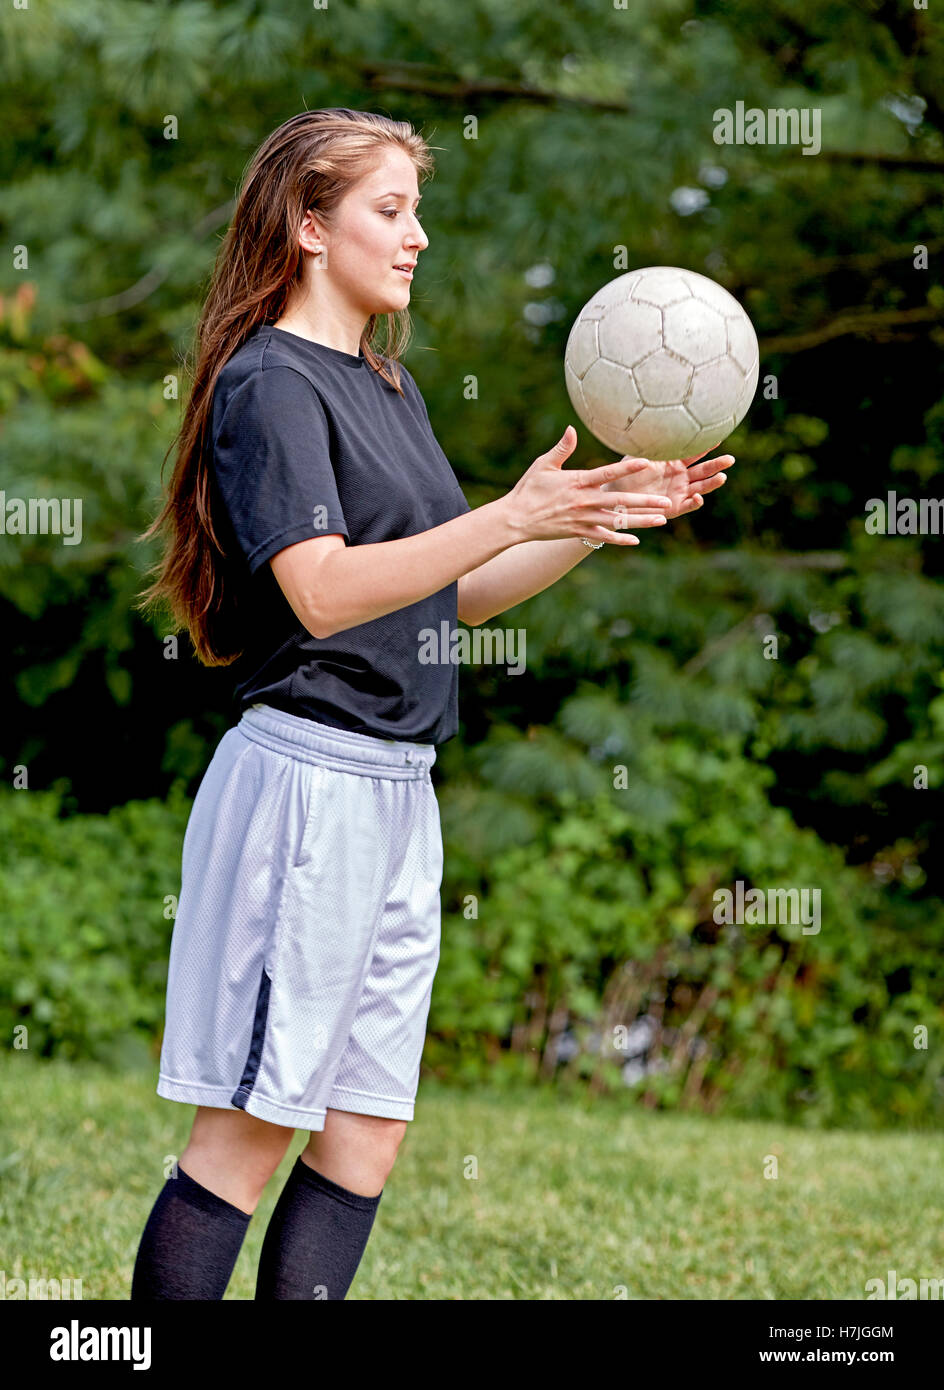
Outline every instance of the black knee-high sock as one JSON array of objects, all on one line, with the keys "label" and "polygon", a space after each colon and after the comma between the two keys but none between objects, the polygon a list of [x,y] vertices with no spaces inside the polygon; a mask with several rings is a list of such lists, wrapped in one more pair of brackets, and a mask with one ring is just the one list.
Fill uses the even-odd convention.
[{"label": "black knee-high sock", "polygon": [[202,1186],[177,1166],[177,1178],[168,1179],[155,1202],[142,1235],[134,1269],[131,1301],[176,1300],[221,1300],[233,1271],[251,1216]]},{"label": "black knee-high sock", "polygon": [[344,1300],[360,1262],[383,1191],[372,1197],[349,1191],[307,1165],[299,1156],[281,1193],[265,1233],[259,1265],[255,1300]]}]

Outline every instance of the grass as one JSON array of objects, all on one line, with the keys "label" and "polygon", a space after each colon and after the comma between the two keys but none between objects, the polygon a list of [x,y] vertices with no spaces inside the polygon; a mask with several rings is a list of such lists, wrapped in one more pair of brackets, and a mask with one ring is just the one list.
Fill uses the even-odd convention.
[{"label": "grass", "polygon": [[[423,1079],[415,1114],[386,1187],[350,1299],[542,1300],[657,1299],[865,1299],[868,1278],[944,1275],[940,1238],[944,1216],[937,1135],[810,1131],[774,1122],[748,1122],[641,1111],[622,1098],[589,1105],[542,1092],[460,1092]],[[139,1235],[163,1179],[163,1164],[185,1146],[194,1108],[157,1097],[151,1072],[110,1073],[95,1066],[36,1061],[25,1053],[8,1053],[0,1058],[4,1119],[0,1150],[0,1264],[7,1277],[82,1278],[84,1299],[127,1299]],[[226,1298],[250,1300],[265,1223],[306,1134],[298,1131],[249,1228]],[[764,1178],[767,1155],[777,1156],[780,1176]]]}]

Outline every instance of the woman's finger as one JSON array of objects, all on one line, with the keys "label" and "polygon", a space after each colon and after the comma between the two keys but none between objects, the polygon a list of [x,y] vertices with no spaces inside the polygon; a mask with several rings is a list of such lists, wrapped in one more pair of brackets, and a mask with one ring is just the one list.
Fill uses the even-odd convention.
[{"label": "woman's finger", "polygon": [[630,510],[619,511],[616,521],[611,521],[609,516],[604,515],[599,518],[591,518],[601,525],[612,525],[614,529],[621,529],[625,527],[645,527],[658,526],[664,524],[667,518],[663,512],[634,512]]},{"label": "woman's finger", "polygon": [[636,545],[640,543],[639,537],[627,532],[619,532],[611,530],[602,525],[595,525],[586,539],[594,541],[602,540],[610,544],[625,545]]},{"label": "woman's finger", "polygon": [[665,494],[611,492],[606,495],[605,505],[607,509],[618,510],[625,508],[637,511],[641,509],[658,508],[665,510],[670,509],[673,505],[672,499]]},{"label": "woman's finger", "polygon": [[700,494],[694,494],[686,505],[682,506],[677,514],[680,516],[699,509],[704,505],[704,497]]},{"label": "woman's finger", "polygon": [[690,469],[688,473],[689,479],[697,481],[711,476],[721,468],[733,466],[735,461],[734,456],[729,454],[715,457]]},{"label": "woman's finger", "polygon": [[651,461],[633,456],[624,456],[620,462],[630,462],[633,466],[629,471],[630,476],[634,472],[644,471],[652,467]]},{"label": "woman's finger", "polygon": [[702,494],[714,491],[723,486],[727,478],[726,473],[720,472],[707,479],[699,481],[694,485],[698,493]]},{"label": "woman's finger", "polygon": [[639,511],[632,508],[618,506],[611,511],[603,509],[588,513],[585,518],[586,521],[614,529],[625,529],[631,527],[649,527],[664,524],[667,518],[665,512],[652,510]]},{"label": "woman's finger", "polygon": [[621,459],[592,469],[584,470],[582,474],[582,482],[585,486],[599,488],[608,483],[613,483],[624,477],[631,477],[631,475],[652,467],[651,461],[625,456]]}]

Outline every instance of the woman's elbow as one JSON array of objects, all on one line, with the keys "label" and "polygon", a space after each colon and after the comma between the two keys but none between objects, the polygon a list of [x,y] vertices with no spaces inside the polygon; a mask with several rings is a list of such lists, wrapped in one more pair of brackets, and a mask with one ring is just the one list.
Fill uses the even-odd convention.
[{"label": "woman's elbow", "polygon": [[312,636],[320,640],[332,637],[339,630],[335,624],[331,623],[321,611],[313,611],[309,609],[306,613],[303,623]]}]

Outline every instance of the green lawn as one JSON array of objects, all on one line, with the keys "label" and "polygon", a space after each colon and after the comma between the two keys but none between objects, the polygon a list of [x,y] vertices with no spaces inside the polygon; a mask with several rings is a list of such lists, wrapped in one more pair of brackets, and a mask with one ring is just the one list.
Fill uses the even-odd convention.
[{"label": "green lawn", "polygon": [[[350,1299],[807,1299],[864,1298],[867,1278],[944,1275],[941,1141],[936,1136],[811,1131],[767,1122],[742,1122],[641,1112],[620,1098],[588,1105],[540,1093],[462,1093],[422,1080],[417,1108],[384,1195]],[[186,1145],[193,1108],[156,1097],[156,1073],[109,1074],[95,1067],[37,1062],[24,1052],[0,1056],[3,1120],[0,1142],[0,1266],[8,1277],[82,1277],[84,1298],[127,1299],[139,1234],[162,1181],[162,1164]],[[251,1300],[264,1227],[281,1183],[307,1138],[300,1130],[252,1221],[226,1297]],[[764,1161],[770,1153],[779,1158],[779,1178],[764,1179]],[[473,1156],[479,1176],[465,1177]]]}]

